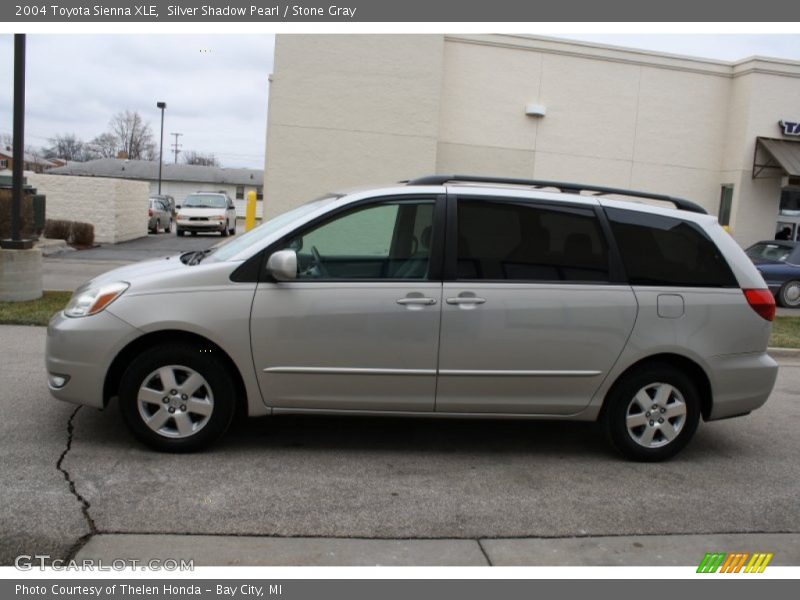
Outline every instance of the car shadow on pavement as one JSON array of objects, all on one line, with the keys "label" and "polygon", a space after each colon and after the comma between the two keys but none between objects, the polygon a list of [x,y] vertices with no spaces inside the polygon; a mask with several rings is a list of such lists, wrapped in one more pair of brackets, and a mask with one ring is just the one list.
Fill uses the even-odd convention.
[{"label": "car shadow on pavement", "polygon": [[[624,461],[608,444],[602,427],[599,423],[551,420],[399,417],[300,415],[279,416],[236,419],[226,434],[202,454],[251,453],[255,455],[272,450],[288,451],[353,453],[384,452],[416,454],[456,454],[483,455],[504,454],[533,457],[566,457],[608,461]],[[151,452],[132,437],[122,423],[116,403],[112,402],[104,412],[85,409],[81,431],[82,441],[104,447]],[[694,461],[703,456],[728,457],[742,452],[741,445],[728,436],[719,434],[719,425],[701,426],[696,439],[672,462],[686,460]]]}]

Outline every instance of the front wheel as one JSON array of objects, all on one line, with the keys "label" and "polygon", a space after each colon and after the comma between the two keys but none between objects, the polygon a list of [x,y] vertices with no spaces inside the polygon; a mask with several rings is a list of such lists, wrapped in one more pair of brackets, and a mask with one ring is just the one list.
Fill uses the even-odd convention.
[{"label": "front wheel", "polygon": [[189,344],[176,343],[163,345],[143,353],[131,362],[120,383],[119,404],[123,419],[130,430],[139,441],[156,450],[172,452],[188,452],[202,449],[215,441],[226,431],[232,420],[235,406],[234,383],[226,366],[213,350]]},{"label": "front wheel", "polygon": [[800,307],[800,281],[796,280],[786,281],[780,289],[778,295],[778,301],[781,306],[789,308],[795,308]]},{"label": "front wheel", "polygon": [[621,381],[617,382],[607,396],[604,416],[606,432],[613,446],[627,458],[645,462],[656,462],[671,458],[687,444],[697,429],[700,416],[700,398],[695,384],[685,373],[668,364],[654,363],[638,369],[625,376]]}]

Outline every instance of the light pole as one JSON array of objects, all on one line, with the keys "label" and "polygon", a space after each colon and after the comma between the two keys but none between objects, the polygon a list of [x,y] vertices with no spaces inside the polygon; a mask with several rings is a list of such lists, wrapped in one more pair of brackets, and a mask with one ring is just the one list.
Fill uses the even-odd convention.
[{"label": "light pole", "polygon": [[10,226],[11,224],[11,238],[0,241],[0,246],[6,249],[31,249],[33,244],[32,240],[22,239],[21,234],[21,218],[23,195],[24,144],[25,85],[25,62],[26,40],[25,34],[14,34],[14,75],[13,98],[13,132],[12,151],[13,155],[12,176],[12,197]]},{"label": "light pole", "polygon": [[161,127],[160,140],[159,163],[158,190],[158,194],[161,194],[162,175],[163,157],[163,143],[164,121],[164,111],[166,108],[166,102],[157,101],[157,106],[161,111]]}]

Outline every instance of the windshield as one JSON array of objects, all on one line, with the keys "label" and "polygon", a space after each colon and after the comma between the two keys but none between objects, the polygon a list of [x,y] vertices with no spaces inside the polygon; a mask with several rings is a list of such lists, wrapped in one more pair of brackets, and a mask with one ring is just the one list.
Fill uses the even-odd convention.
[{"label": "windshield", "polygon": [[187,196],[183,204],[183,208],[227,208],[227,203],[226,199],[224,196],[217,194],[194,194]]},{"label": "windshield", "polygon": [[250,247],[257,244],[277,231],[289,224],[294,220],[312,212],[330,201],[335,200],[339,196],[326,196],[309,202],[265,222],[247,233],[237,237],[218,246],[211,258],[216,261],[223,261],[228,260]]},{"label": "windshield", "polygon": [[776,244],[764,243],[757,243],[745,251],[749,258],[757,260],[769,260],[779,262],[785,262],[792,251],[791,247]]}]

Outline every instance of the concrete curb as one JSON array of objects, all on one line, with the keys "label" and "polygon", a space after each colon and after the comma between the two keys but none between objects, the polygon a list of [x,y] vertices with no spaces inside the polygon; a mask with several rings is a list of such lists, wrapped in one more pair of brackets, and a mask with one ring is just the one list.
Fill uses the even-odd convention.
[{"label": "concrete curb", "polygon": [[92,536],[76,553],[75,560],[93,559],[108,562],[122,556],[136,559],[143,563],[153,559],[193,559],[196,566],[522,566],[683,566],[695,569],[706,552],[756,551],[773,553],[772,565],[800,565],[800,533],[730,533],[598,536],[551,538],[382,539],[368,538],[282,537],[239,535],[101,533]]},{"label": "concrete curb", "polygon": [[789,348],[769,347],[767,350],[768,354],[774,358],[800,358],[800,349],[794,348]]}]

